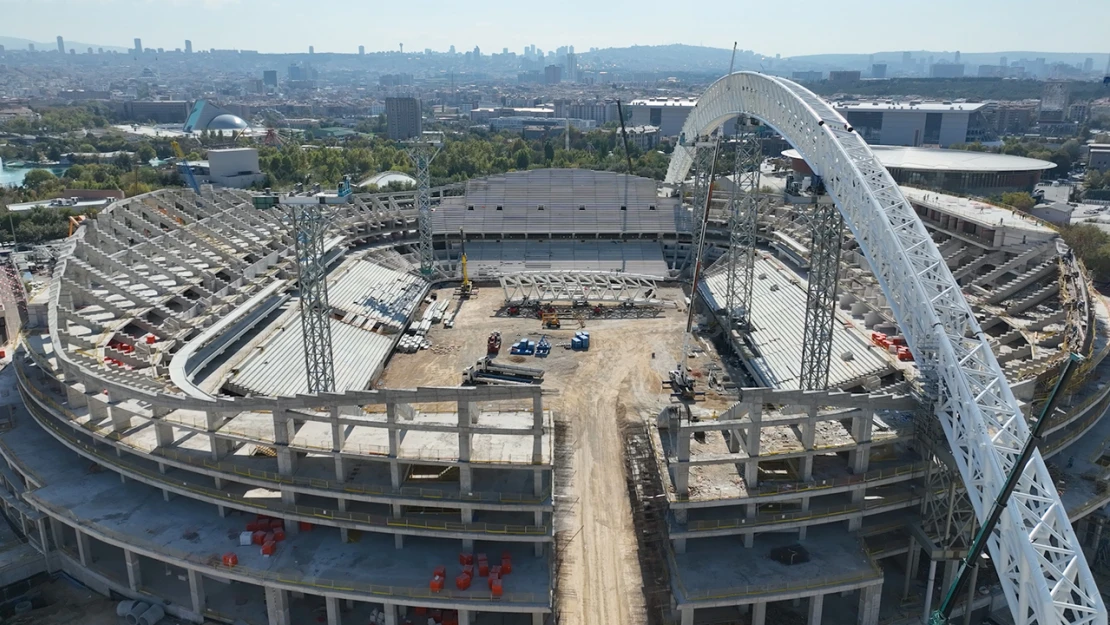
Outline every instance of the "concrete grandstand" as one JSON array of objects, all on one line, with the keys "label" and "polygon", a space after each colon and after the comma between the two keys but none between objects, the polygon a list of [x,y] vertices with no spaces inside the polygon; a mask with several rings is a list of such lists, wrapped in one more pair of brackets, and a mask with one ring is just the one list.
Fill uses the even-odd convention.
[{"label": "concrete grandstand", "polygon": [[[167,611],[183,620],[293,625],[322,616],[329,622],[423,623],[434,609],[462,623],[607,622],[601,604],[644,592],[643,609],[694,623],[878,623],[928,610],[937,565],[950,578],[963,537],[936,537],[937,512],[959,485],[941,459],[947,452],[916,389],[918,366],[875,342],[873,334],[899,335],[893,312],[858,242],[848,235],[842,255],[828,390],[800,390],[797,380],[812,241],[798,203],[769,194],[761,207],[751,332],[729,328],[722,273],[729,231],[728,199],[716,198],[709,211],[707,278],[691,293],[693,211],[684,195],[647,178],[581,170],[532,170],[435,189],[433,228],[438,275],[420,276],[414,192],[358,194],[335,206],[326,247],[337,392],[307,395],[292,233],[281,208],[257,209],[247,192],[225,189],[163,190],[117,202],[71,236],[48,289],[33,296],[13,381],[28,410],[0,431],[4,509],[55,570],[63,570],[101,592],[165,602]],[[1101,446],[1110,429],[1101,417],[1110,403],[1110,313],[1057,233],[1037,220],[936,192],[904,190],[958,282],[1018,397],[1037,406],[1066,350],[1089,356],[1082,378],[1054,415],[1042,454],[1053,460],[1069,515],[1084,541],[1098,543],[1110,497]],[[568,345],[577,322],[595,332],[598,348],[585,355],[559,349],[539,365],[549,372],[544,385],[458,387],[459,366],[485,355],[486,331],[536,335],[540,323],[511,309],[557,302],[566,327],[542,332]],[[691,366],[705,382],[706,397],[693,405],[678,403],[659,385],[682,337],[686,306],[695,306],[698,323]],[[433,570],[475,552],[512,561],[502,594],[477,581],[473,587],[429,588]],[[430,306],[446,299],[457,305],[456,326],[429,331],[430,350],[400,355],[397,345]],[[286,537],[269,556],[240,543],[240,534],[263,517]],[[984,569],[969,607],[986,613],[1004,604],[998,581]],[[586,572],[622,570],[607,596],[582,597]],[[471,276],[482,288],[466,303],[454,296],[464,242]],[[803,546],[810,561],[791,566],[766,556],[770,550]],[[573,288],[591,289],[586,311],[575,310]],[[597,555],[576,551],[585,539],[604,544]],[[608,526],[623,528],[623,541],[605,539]],[[624,559],[637,553],[650,575]]]}]

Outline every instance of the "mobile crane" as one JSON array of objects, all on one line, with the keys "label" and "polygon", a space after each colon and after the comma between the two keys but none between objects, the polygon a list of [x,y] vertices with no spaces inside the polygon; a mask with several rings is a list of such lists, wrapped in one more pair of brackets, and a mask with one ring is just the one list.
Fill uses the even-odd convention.
[{"label": "mobile crane", "polygon": [[172,141],[171,145],[177,158],[180,160],[179,168],[184,174],[189,185],[197,195],[201,194],[199,185],[195,177],[183,151],[177,141]]},{"label": "mobile crane", "polygon": [[931,614],[928,625],[947,625],[959,597],[970,578],[987,546],[987,541],[993,533],[1026,466],[1037,446],[1042,440],[1042,433],[1057,402],[1060,394],[1067,386],[1076,369],[1075,365],[1083,359],[1073,352],[1065,362],[1054,387],[1042,408],[1041,413],[994,503],[989,515],[974,538],[966,556],[961,563],[955,580],[945,596],[939,608]]}]

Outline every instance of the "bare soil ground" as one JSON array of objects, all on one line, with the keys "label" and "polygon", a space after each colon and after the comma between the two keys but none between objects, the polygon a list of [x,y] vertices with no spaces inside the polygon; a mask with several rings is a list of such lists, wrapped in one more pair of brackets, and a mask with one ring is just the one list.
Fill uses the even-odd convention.
[{"label": "bare soil ground", "polygon": [[[464,302],[453,329],[435,328],[429,335],[433,348],[414,354],[395,354],[378,386],[390,388],[460,384],[462,369],[485,356],[488,333],[497,330],[503,334],[502,358],[509,359],[509,346],[524,335],[535,340],[546,333],[554,348],[547,359],[528,357],[521,363],[545,369],[544,388],[559,390],[559,395],[545,399],[546,406],[569,424],[575,450],[572,459],[556,458],[556,462],[571,462],[574,476],[568,490],[557,489],[568,501],[569,514],[559,513],[556,523],[562,551],[558,601],[561,622],[569,625],[640,624],[646,620],[636,541],[625,478],[620,424],[626,419],[652,418],[672,400],[662,384],[682,348],[685,313],[669,305],[659,317],[644,319],[584,319],[585,328],[591,332],[591,350],[583,353],[561,348],[582,327],[578,319],[563,319],[560,330],[542,330],[539,319],[494,316],[502,301],[502,291],[496,287],[483,287],[476,298]],[[682,303],[681,290],[661,289],[658,297]],[[727,406],[728,401],[710,399],[703,407]],[[438,291],[439,298],[451,297],[451,288]]]}]

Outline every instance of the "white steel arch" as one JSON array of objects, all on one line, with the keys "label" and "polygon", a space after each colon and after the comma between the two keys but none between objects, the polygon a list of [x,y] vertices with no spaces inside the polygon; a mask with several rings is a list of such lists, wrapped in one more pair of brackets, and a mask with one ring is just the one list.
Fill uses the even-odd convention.
[{"label": "white steel arch", "polygon": [[[866,143],[831,106],[803,87],[788,80],[751,72],[738,72],[722,78],[708,88],[689,115],[683,129],[683,146],[675,150],[666,181],[682,182],[692,162],[692,144],[741,112],[758,118],[786,137],[822,179],[868,260],[926,379],[936,387],[935,414],[941,422],[980,523],[986,516],[1030,432],[1018,404],[968,304],[924,226],[887,171],[877,161]],[[988,547],[1017,625],[1107,624],[1106,609],[1041,454],[1037,450],[1025,470]]]}]

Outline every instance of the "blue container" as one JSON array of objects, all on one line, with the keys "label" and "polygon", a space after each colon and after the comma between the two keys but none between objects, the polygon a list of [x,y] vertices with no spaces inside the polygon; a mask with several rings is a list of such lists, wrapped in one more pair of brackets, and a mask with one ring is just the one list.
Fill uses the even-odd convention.
[{"label": "blue container", "polygon": [[572,339],[571,344],[572,349],[582,349],[582,342],[580,338],[576,336]]}]

